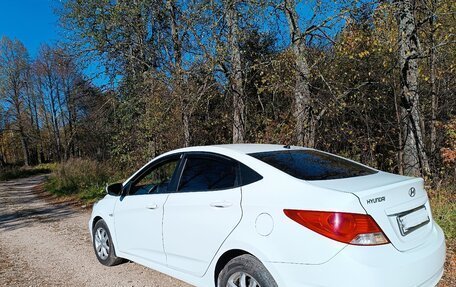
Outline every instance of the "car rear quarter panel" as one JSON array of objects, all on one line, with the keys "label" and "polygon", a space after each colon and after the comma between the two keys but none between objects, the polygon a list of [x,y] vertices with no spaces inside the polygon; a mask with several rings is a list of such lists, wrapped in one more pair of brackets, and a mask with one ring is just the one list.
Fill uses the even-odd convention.
[{"label": "car rear quarter panel", "polygon": [[[227,240],[225,248],[235,247],[256,252],[262,261],[310,264],[321,264],[329,260],[344,248],[346,244],[338,242],[320,235],[293,221],[284,214],[284,209],[316,210],[325,211],[336,211],[358,213],[365,213],[359,202],[358,198],[351,194],[328,190],[311,186],[303,181],[294,178],[285,174],[275,173],[267,174],[263,173],[264,179],[255,183],[242,187],[242,202],[243,216],[241,222]],[[258,234],[256,224],[258,216],[266,213],[272,217],[273,225],[272,232],[266,236]]]},{"label": "car rear quarter panel", "polygon": [[342,286],[359,287],[363,286],[376,287],[410,287],[414,286],[427,287],[434,287],[442,276],[445,254],[445,242],[443,232],[435,223],[432,234],[428,239],[426,243],[417,248],[404,252],[397,251],[391,244],[370,247],[349,245],[327,263],[320,265],[289,264],[283,263],[266,263],[267,268],[273,272],[278,281],[279,286]]}]

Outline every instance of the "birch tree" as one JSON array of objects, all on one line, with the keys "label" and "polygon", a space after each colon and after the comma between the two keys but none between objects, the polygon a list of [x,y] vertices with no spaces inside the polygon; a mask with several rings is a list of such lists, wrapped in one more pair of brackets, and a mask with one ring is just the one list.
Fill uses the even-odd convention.
[{"label": "birch tree", "polygon": [[405,173],[414,175],[423,174],[429,174],[430,170],[427,155],[425,149],[421,127],[420,102],[418,91],[418,62],[420,54],[419,40],[417,30],[416,18],[415,17],[416,0],[401,0],[396,2],[397,8],[396,16],[398,24],[399,54],[400,84],[400,90],[401,104],[403,113],[404,129],[405,133],[404,154],[403,158],[405,167]]}]

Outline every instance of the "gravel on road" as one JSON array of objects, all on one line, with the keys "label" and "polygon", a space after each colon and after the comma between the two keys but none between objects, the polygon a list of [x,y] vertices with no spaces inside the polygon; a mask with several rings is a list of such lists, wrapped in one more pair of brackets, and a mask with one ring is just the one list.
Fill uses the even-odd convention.
[{"label": "gravel on road", "polygon": [[11,181],[0,182],[0,286],[142,286],[165,287],[188,287],[189,285],[158,272],[134,263],[127,263],[112,267],[105,267],[98,262],[93,251],[87,225],[90,215],[90,211],[69,203],[50,202],[41,197],[34,190],[44,182],[46,176],[35,176],[28,178],[18,179]]}]

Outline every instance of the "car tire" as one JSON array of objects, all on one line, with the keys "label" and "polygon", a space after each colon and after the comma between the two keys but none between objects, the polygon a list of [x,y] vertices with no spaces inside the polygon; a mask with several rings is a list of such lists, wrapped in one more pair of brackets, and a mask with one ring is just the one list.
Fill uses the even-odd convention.
[{"label": "car tire", "polygon": [[245,254],[230,260],[225,266],[219,274],[217,282],[217,287],[242,286],[273,287],[277,287],[277,284],[272,276],[263,264],[255,257],[249,254]]},{"label": "car tire", "polygon": [[121,263],[125,260],[116,256],[114,247],[111,235],[107,226],[104,220],[98,220],[95,225],[92,232],[93,245],[95,253],[97,258],[100,263],[106,266],[114,266]]}]

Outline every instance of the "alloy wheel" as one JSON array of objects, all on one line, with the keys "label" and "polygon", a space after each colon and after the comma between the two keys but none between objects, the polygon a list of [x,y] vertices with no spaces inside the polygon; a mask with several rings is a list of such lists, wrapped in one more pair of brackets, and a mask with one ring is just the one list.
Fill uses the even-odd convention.
[{"label": "alloy wheel", "polygon": [[227,287],[261,287],[259,283],[250,275],[244,272],[236,272],[230,276],[227,283]]},{"label": "alloy wheel", "polygon": [[100,259],[105,260],[108,258],[109,254],[110,246],[109,237],[105,229],[101,227],[99,227],[96,231],[94,238],[96,252]]}]

